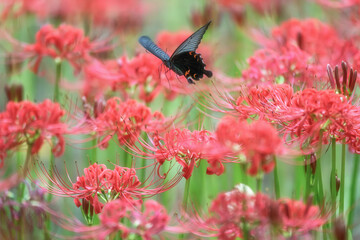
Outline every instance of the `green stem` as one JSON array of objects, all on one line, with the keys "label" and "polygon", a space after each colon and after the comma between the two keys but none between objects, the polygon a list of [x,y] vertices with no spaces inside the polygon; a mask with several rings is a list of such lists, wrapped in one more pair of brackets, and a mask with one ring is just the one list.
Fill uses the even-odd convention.
[{"label": "green stem", "polygon": [[96,163],[97,159],[97,141],[95,137],[92,141],[93,142],[92,147],[92,152],[91,150],[92,154],[91,152],[92,156],[90,158],[90,163],[91,165],[95,163]]},{"label": "green stem", "polygon": [[[186,211],[187,210],[188,200],[190,188],[190,184],[191,176],[190,178],[186,180],[184,192],[183,203],[182,203],[184,211]],[[182,234],[179,234],[179,238],[177,238],[181,240],[185,238],[185,234],[184,233],[180,233]]]},{"label": "green stem", "polygon": [[347,224],[350,228],[353,223],[354,217],[354,207],[356,199],[357,180],[358,178],[359,159],[359,154],[355,154],[354,165],[353,170],[351,183],[350,198],[349,207],[350,205],[350,211],[348,217],[348,224]]},{"label": "green stem", "polygon": [[247,172],[246,167],[247,169],[246,163],[241,163],[240,165],[242,172],[243,177],[242,182],[244,184],[248,186],[248,181]]},{"label": "green stem", "polygon": [[187,210],[188,199],[190,190],[190,184],[191,176],[190,178],[186,180],[184,192],[183,204],[182,204],[185,211]]},{"label": "green stem", "polygon": [[274,162],[275,160],[275,166],[273,174],[274,174],[274,186],[276,199],[279,199],[280,197],[280,187],[279,180],[278,169],[278,165],[276,157],[275,156]]},{"label": "green stem", "polygon": [[54,102],[59,102],[59,94],[60,84],[62,68],[62,62],[60,58],[56,58],[55,60],[56,68],[56,74],[54,90],[53,99]]},{"label": "green stem", "polygon": [[305,199],[308,199],[309,196],[311,191],[311,171],[310,160],[310,156],[305,156],[306,163],[305,161],[306,167],[306,182],[305,195]]},{"label": "green stem", "polygon": [[[331,189],[331,193],[332,207],[334,210],[336,209],[336,171],[337,173],[336,166],[336,139],[334,138],[331,139],[332,143],[332,166],[330,184]],[[336,217],[336,211],[335,210],[333,216],[332,214],[332,216],[333,221]]]},{"label": "green stem", "polygon": [[317,186],[317,196],[318,202],[319,204],[323,204],[324,195],[322,179],[321,160],[322,148],[323,134],[323,130],[320,130],[320,134],[319,139],[320,144],[318,154],[318,158],[316,161],[316,173],[315,171]]},{"label": "green stem", "polygon": [[342,146],[341,163],[341,172],[340,189],[340,195],[339,210],[339,214],[342,214],[344,211],[344,199],[345,187],[344,189],[345,183],[345,169],[346,151],[346,146],[345,141],[343,141]]},{"label": "green stem", "polygon": [[317,158],[316,175],[317,183],[318,191],[317,191],[319,203],[322,204],[323,204],[324,196],[323,186],[321,168],[321,158],[319,158],[318,160]]},{"label": "green stem", "polygon": [[27,153],[26,152],[26,157],[23,169],[23,177],[24,179],[27,175],[27,172],[29,168],[29,166],[31,162],[31,158],[32,144],[28,144]]},{"label": "green stem", "polygon": [[262,186],[263,177],[262,176],[258,176],[256,179],[256,188],[257,192],[261,192]]},{"label": "green stem", "polygon": [[[50,164],[51,164],[50,166],[49,177],[52,179],[54,175],[54,167],[55,157],[52,153],[52,151],[50,151]],[[47,202],[51,202],[53,195],[49,193],[48,192],[47,201]],[[50,181],[48,189],[50,193],[50,191],[53,185],[53,183],[54,182]]]}]

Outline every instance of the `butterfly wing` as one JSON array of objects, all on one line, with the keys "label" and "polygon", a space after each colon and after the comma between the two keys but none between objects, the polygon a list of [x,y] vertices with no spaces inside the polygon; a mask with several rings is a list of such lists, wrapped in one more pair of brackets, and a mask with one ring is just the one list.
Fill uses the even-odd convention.
[{"label": "butterfly wing", "polygon": [[147,36],[141,36],[138,40],[139,43],[147,50],[157,57],[163,61],[168,61],[170,58],[168,54],[166,53],[161,49]]},{"label": "butterfly wing", "polygon": [[189,37],[182,43],[179,46],[174,52],[171,57],[170,60],[175,56],[184,52],[195,52],[198,47],[200,43],[202,38],[211,22],[211,21],[199,29]]}]

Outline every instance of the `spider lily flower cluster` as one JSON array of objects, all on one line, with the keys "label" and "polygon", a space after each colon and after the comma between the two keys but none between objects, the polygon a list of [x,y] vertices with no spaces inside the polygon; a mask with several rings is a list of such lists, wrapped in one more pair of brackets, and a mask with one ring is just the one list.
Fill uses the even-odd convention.
[{"label": "spider lily flower cluster", "polygon": [[[360,1],[328,0],[301,1],[215,0],[193,10],[190,22],[195,24],[187,30],[172,31],[174,21],[163,20],[153,7],[139,0],[53,0],[5,0],[0,3],[0,16],[4,23],[0,28],[0,40],[4,49],[4,96],[0,94],[0,236],[5,239],[22,239],[40,236],[83,239],[188,239],[211,238],[225,240],[242,239],[338,239],[357,238],[359,222],[358,179],[360,144],[360,110],[357,72],[360,66],[359,18]],[[302,19],[286,18],[295,9],[308,9],[306,4],[311,4],[332,18],[331,23],[316,15],[298,12]],[[252,16],[265,21],[262,30],[254,30]],[[24,34],[17,26],[18,21],[24,21],[24,28],[37,28]],[[271,27],[267,27],[268,16],[275,16]],[[143,37],[139,44],[134,40],[145,33],[151,37]],[[161,29],[150,26],[155,22],[163,23]],[[148,54],[141,45],[156,56]],[[197,34],[191,34],[202,25]],[[174,57],[167,56],[174,51]]]}]

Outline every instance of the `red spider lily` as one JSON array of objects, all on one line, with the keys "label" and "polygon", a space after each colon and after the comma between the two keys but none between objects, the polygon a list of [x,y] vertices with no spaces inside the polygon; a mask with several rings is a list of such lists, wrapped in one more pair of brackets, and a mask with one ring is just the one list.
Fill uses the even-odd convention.
[{"label": "red spider lily", "polygon": [[325,6],[335,8],[342,8],[355,7],[355,6],[360,4],[360,1],[358,0],[324,0],[317,0],[315,1]]},{"label": "red spider lily", "polygon": [[220,122],[216,131],[216,136],[219,143],[235,155],[238,154],[244,154],[247,160],[251,164],[247,174],[254,175],[258,174],[260,169],[266,173],[270,172],[275,167],[274,155],[283,153],[284,151],[281,140],[275,128],[271,126],[271,124],[261,120],[252,122],[249,126],[246,121],[240,121],[232,117],[225,117]]},{"label": "red spider lily", "polygon": [[91,59],[90,52],[96,48],[96,44],[90,42],[90,40],[86,37],[84,35],[83,31],[69,25],[63,24],[58,27],[59,28],[54,28],[50,25],[45,25],[37,32],[36,37],[36,42],[33,44],[26,44],[23,51],[27,54],[35,58],[35,62],[33,68],[34,71],[37,72],[43,57],[47,56],[54,59],[65,60],[69,61],[72,66],[78,71],[80,70],[83,64]]},{"label": "red spider lily", "polygon": [[[81,17],[88,21],[92,21],[95,25],[105,25],[121,31],[128,30],[134,30],[138,28],[142,25],[145,8],[144,4],[138,0],[78,0],[74,2],[70,0],[54,0],[50,1],[44,0],[7,0],[3,3],[4,7],[1,14],[4,21],[11,13],[16,17],[23,14],[35,14],[37,17],[42,18],[53,16],[57,16],[59,18],[72,20]],[[131,11],[136,8],[136,11]]]},{"label": "red spider lily", "polygon": [[94,132],[99,139],[99,145],[102,147],[107,147],[108,143],[113,136],[116,135],[120,145],[123,145],[127,142],[135,143],[142,131],[148,132],[161,131],[167,128],[169,124],[167,119],[159,112],[152,113],[150,109],[144,105],[133,100],[121,101],[120,98],[115,97],[108,100],[103,111],[95,118],[87,120],[89,129],[88,130]]},{"label": "red spider lily", "polygon": [[302,87],[312,87],[316,84],[315,80],[325,80],[325,71],[323,71],[323,67],[314,62],[314,60],[312,56],[294,45],[288,45],[277,51],[267,48],[256,51],[254,55],[248,59],[249,68],[242,72],[242,78],[252,86],[262,84],[288,83],[289,84]]},{"label": "red spider lily", "polygon": [[305,89],[294,94],[292,88],[286,85],[279,86],[270,86],[250,89],[248,95],[240,97],[237,102],[236,110],[248,116],[255,114],[262,118],[279,124],[282,128],[280,132],[284,135],[284,139],[290,138],[291,142],[296,141],[304,148],[316,146],[320,140],[320,134],[322,131],[322,143],[327,144],[331,136],[338,141],[345,139],[351,149],[359,152],[357,144],[358,135],[357,131],[359,124],[359,109],[348,102],[346,96],[336,93],[332,90],[325,90]]},{"label": "red spider lily", "polygon": [[231,160],[225,160],[225,155],[222,151],[220,155],[217,150],[214,154],[210,149],[215,146],[216,142],[214,136],[211,132],[204,130],[191,132],[189,129],[180,129],[176,128],[167,132],[163,137],[156,133],[151,140],[151,144],[140,142],[142,149],[134,145],[128,144],[128,147],[143,158],[154,159],[159,163],[158,169],[167,161],[171,161],[174,159],[182,168],[182,176],[187,179],[191,177],[194,167],[197,167],[201,159],[206,159],[209,163],[207,174],[215,174],[219,175],[223,173],[224,169],[222,162]]},{"label": "red spider lily", "polygon": [[285,232],[291,231],[291,234],[294,238],[307,235],[309,231],[317,229],[326,223],[328,219],[328,214],[321,211],[318,206],[314,206],[309,203],[305,204],[300,201],[287,199],[273,200],[261,193],[254,195],[250,195],[238,190],[234,190],[229,192],[219,194],[215,200],[213,200],[209,210],[209,215],[205,217],[201,217],[198,215],[192,216],[186,215],[187,222],[182,223],[184,227],[194,234],[203,237],[217,237],[224,240],[242,238],[246,235],[250,238],[259,239],[273,239],[276,235],[276,239],[281,239]]},{"label": "red spider lily", "polygon": [[4,0],[1,4],[2,8],[1,17],[3,21],[7,19],[10,16],[18,17],[20,15],[27,13],[32,13],[36,15],[40,18],[43,18],[49,15],[53,6],[54,5],[50,2],[46,0]]},{"label": "red spider lily", "polygon": [[216,237],[223,240],[233,240],[237,238],[243,238],[246,233],[248,237],[249,234],[254,235],[255,229],[262,228],[270,223],[268,215],[270,207],[271,199],[265,195],[258,193],[255,195],[248,195],[245,193],[238,190],[234,190],[229,192],[219,194],[215,200],[213,200],[209,210],[208,216],[202,217],[198,215],[194,216],[186,217],[188,222],[184,222],[183,226],[191,232],[196,235],[204,237]]},{"label": "red spider lily", "polygon": [[[297,20],[299,19],[290,19],[272,30],[272,34],[271,39],[264,40],[258,39],[261,42],[267,47],[271,49],[280,49],[284,46],[294,45],[299,47],[303,51],[309,54],[315,59],[316,63],[321,64],[325,67],[329,63],[335,65],[343,59],[353,59],[353,57],[358,51],[357,49],[351,41],[347,41],[340,38],[335,30],[330,26],[315,19]],[[325,43],[322,39],[328,39]],[[337,52],[332,50],[337,49]]]},{"label": "red spider lily", "polygon": [[116,233],[120,234],[122,238],[126,239],[130,237],[136,236],[142,239],[150,240],[158,237],[162,239],[166,233],[167,236],[170,233],[177,234],[187,232],[180,226],[169,226],[170,218],[163,206],[154,200],[148,200],[142,205],[138,203],[130,203],[123,199],[118,199],[111,201],[105,205],[102,212],[99,216],[100,221],[100,225],[96,226],[85,226],[77,221],[76,220],[67,218],[58,214],[51,210],[49,212],[54,217],[54,221],[62,227],[68,230],[79,234],[76,238],[83,239],[93,238],[102,240],[115,235]]},{"label": "red spider lily", "polygon": [[107,90],[111,89],[116,84],[118,84],[124,80],[124,75],[120,73],[121,66],[118,61],[110,60],[103,62],[93,59],[93,60],[84,65],[84,79],[82,87],[82,96],[84,96],[89,100],[93,100],[98,99],[105,95]]},{"label": "red spider lily", "polygon": [[129,60],[124,56],[117,61],[120,75],[113,83],[113,89],[125,92],[127,88],[137,89],[140,99],[146,102],[151,102],[155,97],[161,93],[165,95],[166,99],[171,100],[175,98],[179,94],[189,94],[194,90],[187,87],[182,76],[178,80],[175,74],[171,70],[164,74],[161,70],[162,63],[159,59],[149,54],[143,53],[145,54],[140,54],[130,60]]},{"label": "red spider lily", "polygon": [[[94,210],[95,214],[101,213],[105,203],[109,202],[115,199],[122,199],[129,202],[129,204],[136,204],[137,201],[141,201],[144,196],[150,196],[165,191],[171,187],[174,184],[170,181],[163,185],[161,185],[162,181],[152,179],[149,184],[141,183],[136,175],[136,171],[134,168],[130,168],[115,166],[114,170],[109,169],[104,165],[95,163],[84,170],[84,176],[78,176],[76,182],[72,182],[67,172],[69,184],[64,178],[63,180],[62,175],[56,168],[54,171],[54,175],[52,175],[48,172],[43,164],[38,164],[39,168],[35,168],[36,174],[44,186],[41,187],[50,193],[58,196],[74,198],[75,205],[79,207],[83,205],[85,212],[90,208]],[[47,183],[50,179],[51,184]]]},{"label": "red spider lily", "polygon": [[143,16],[145,12],[145,6],[141,1],[137,0],[78,0],[74,2],[70,0],[60,0],[58,6],[57,10],[56,8],[57,15],[62,17],[65,19],[72,19],[80,16],[89,21],[89,20],[96,25],[108,26],[120,31],[136,30],[142,25],[143,21]]},{"label": "red spider lily", "polygon": [[153,200],[149,200],[145,202],[144,210],[142,213],[137,211],[133,211],[132,221],[137,225],[137,229],[138,235],[142,236],[143,238],[148,240],[152,239],[152,236],[157,235],[164,231],[169,230],[167,226],[170,219],[165,208],[157,202]]},{"label": "red spider lily", "polygon": [[60,120],[64,116],[65,111],[61,109],[59,103],[54,103],[49,100],[46,100],[41,103],[37,104],[28,101],[18,102],[20,103],[12,102],[8,103],[4,112],[0,113],[0,148],[1,152],[0,156],[2,161],[6,155],[6,151],[7,151],[25,143],[31,146],[31,154],[35,154],[38,153],[43,144],[44,140],[52,141],[51,140],[54,136],[57,140],[54,144],[52,151],[55,156],[61,156],[64,151],[65,143],[63,135],[67,133],[67,125]]},{"label": "red spider lily", "polygon": [[[130,233],[134,233],[144,239],[149,240],[153,239],[154,236],[159,235],[165,232],[173,232],[177,233],[183,230],[178,227],[172,227],[168,226],[170,219],[164,207],[154,200],[147,200],[144,205],[144,210],[141,211],[141,205],[131,205],[120,199],[107,203],[100,217],[101,225],[108,230],[109,233],[121,231],[124,238]],[[129,219],[131,224],[126,226],[120,222],[124,219]]]},{"label": "red spider lily", "polygon": [[304,233],[317,229],[326,223],[328,219],[328,214],[325,214],[318,206],[314,206],[309,203],[305,204],[301,201],[298,201],[290,199],[278,199],[279,209],[279,214],[281,218],[282,224],[283,229],[287,231],[292,231],[298,233]]},{"label": "red spider lily", "polygon": [[244,21],[246,8],[246,5],[249,4],[257,11],[262,14],[263,14],[272,10],[279,11],[280,11],[281,4],[286,1],[280,0],[217,0],[218,4],[224,9],[229,12],[231,16],[235,21],[237,24],[242,25]]}]

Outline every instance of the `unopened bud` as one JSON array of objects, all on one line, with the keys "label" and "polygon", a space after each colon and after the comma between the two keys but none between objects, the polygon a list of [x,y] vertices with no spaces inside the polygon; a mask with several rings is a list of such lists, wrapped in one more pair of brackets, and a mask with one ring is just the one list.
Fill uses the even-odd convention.
[{"label": "unopened bud", "polygon": [[14,84],[10,85],[5,85],[5,91],[8,101],[21,102],[23,99],[23,86],[20,84]]},{"label": "unopened bud", "polygon": [[339,218],[336,219],[333,226],[333,230],[336,240],[346,240],[347,238],[347,230],[343,219],[339,217]]}]

